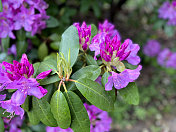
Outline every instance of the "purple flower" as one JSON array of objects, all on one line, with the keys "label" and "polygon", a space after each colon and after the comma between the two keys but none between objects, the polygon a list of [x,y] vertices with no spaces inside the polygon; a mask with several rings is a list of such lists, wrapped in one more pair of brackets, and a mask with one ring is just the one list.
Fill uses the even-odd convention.
[{"label": "purple flower", "polygon": [[171,2],[173,3],[167,2],[169,1],[164,2],[162,6],[160,7],[158,11],[159,15],[159,18],[167,19],[168,20],[168,24],[171,25],[176,25],[176,21],[175,23],[176,17],[176,1],[175,0]]},{"label": "purple flower", "polygon": [[166,67],[171,68],[172,68],[176,69],[176,53],[172,53],[172,54],[168,59],[166,63]]},{"label": "purple flower", "polygon": [[13,33],[11,32],[14,30],[19,30],[24,27],[25,30],[33,33],[31,34],[33,35],[40,32],[42,29],[46,28],[46,23],[45,21],[49,18],[46,14],[46,10],[48,7],[48,6],[44,0],[2,0],[3,12],[0,12],[0,30],[1,30],[0,34],[0,38],[4,38],[8,36],[12,38],[13,39],[15,39],[15,37]]},{"label": "purple flower", "polygon": [[16,80],[8,85],[6,88],[7,89],[16,89],[18,90],[14,93],[13,94],[11,98],[12,103],[17,106],[22,105],[24,103],[27,96],[27,95],[34,96],[40,99],[41,98],[47,94],[46,89],[44,89],[40,86],[39,88],[39,83],[35,80],[37,79],[32,78],[26,79],[28,78],[23,77],[19,80]]},{"label": "purple flower", "polygon": [[131,40],[130,39],[126,39],[125,41],[124,44],[125,42],[128,43],[128,48],[127,46],[126,52],[129,52],[130,50],[130,53],[128,57],[126,59],[128,62],[129,63],[133,65],[138,65],[140,62],[140,58],[137,54],[140,49],[140,46],[137,44],[133,44]]},{"label": "purple flower", "polygon": [[[23,119],[22,119],[18,116],[16,117],[15,117],[12,119],[7,118],[3,118],[4,123],[5,127],[5,129],[9,129],[9,132],[22,132],[20,128],[21,127],[23,123]],[[6,130],[5,132],[7,132]]]},{"label": "purple flower", "polygon": [[47,126],[46,128],[46,132],[72,132],[74,131],[70,128],[66,129],[63,129],[59,127],[51,127]]},{"label": "purple flower", "polygon": [[166,62],[168,59],[168,57],[169,59],[172,54],[172,52],[167,48],[165,48],[165,49],[161,51],[158,55],[157,60],[159,65],[164,66],[166,66]]},{"label": "purple flower", "polygon": [[121,39],[119,32],[115,29],[114,30],[115,26],[113,24],[108,22],[108,20],[105,20],[103,24],[99,23],[99,34],[101,32],[105,32],[112,38],[116,35],[117,35],[119,40]]},{"label": "purple flower", "polygon": [[0,101],[2,101],[6,98],[6,94],[2,95],[0,95]]},{"label": "purple flower", "polygon": [[34,13],[34,8],[32,7],[28,9],[23,6],[20,8],[21,12],[20,12],[16,15],[14,19],[15,19],[14,27],[16,31],[17,30],[18,30],[22,28],[23,26],[25,30],[29,32],[32,31],[32,25],[35,18]]},{"label": "purple flower", "polygon": [[87,50],[87,48],[88,48],[90,44],[91,30],[91,25],[87,26],[85,22],[83,22],[80,28],[79,23],[74,23],[73,25],[77,28],[79,37],[80,49],[83,50]]},{"label": "purple flower", "polygon": [[89,104],[84,103],[84,105],[88,113],[91,125],[90,128],[91,129],[90,132],[105,132],[110,131],[111,127],[112,119],[109,117],[107,112],[105,111],[100,110],[100,109],[92,105],[87,105]]},{"label": "purple flower", "polygon": [[20,63],[14,60],[13,63],[14,64],[11,64],[7,62],[3,62],[3,64],[6,70],[10,71],[12,73],[7,72],[8,77],[13,81],[14,80],[18,80],[23,76],[27,77],[28,78],[32,76],[34,72],[34,69],[32,64],[30,64],[26,55],[27,54],[23,54],[21,60],[21,62]]},{"label": "purple flower", "polygon": [[15,57],[17,55],[16,46],[14,43],[8,50],[8,55],[13,54]]},{"label": "purple flower", "polygon": [[46,71],[39,74],[36,78],[37,79],[43,79],[49,75],[52,70],[53,69]]},{"label": "purple flower", "polygon": [[112,76],[110,76],[108,77],[108,81],[105,86],[105,90],[108,91],[112,90],[113,85],[116,89],[126,88],[125,87],[130,83],[128,82],[133,82],[138,78],[140,74],[140,70],[142,69],[142,66],[140,65],[134,70],[127,69],[123,71],[120,73],[118,73],[112,72]]},{"label": "purple flower", "polygon": [[144,54],[148,56],[153,57],[157,55],[158,55],[158,54],[160,51],[160,47],[161,47],[159,42],[155,40],[148,40],[146,45],[145,45],[143,50]]},{"label": "purple flower", "polygon": [[94,59],[97,60],[96,56],[100,54],[100,44],[104,44],[105,43],[105,39],[106,33],[104,32],[102,32],[93,37],[92,41],[89,47],[91,51],[95,51]]},{"label": "purple flower", "polygon": [[12,113],[8,116],[11,117],[13,117],[15,115],[20,115],[21,119],[22,119],[24,114],[24,110],[19,106],[14,105],[11,100],[6,100],[8,101],[0,101],[1,105],[2,108],[6,109],[7,112]]}]

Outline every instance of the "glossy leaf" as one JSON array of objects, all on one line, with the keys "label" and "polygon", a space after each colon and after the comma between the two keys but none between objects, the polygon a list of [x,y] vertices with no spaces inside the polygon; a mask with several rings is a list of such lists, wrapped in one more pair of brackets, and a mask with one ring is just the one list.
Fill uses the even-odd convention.
[{"label": "glossy leaf", "polygon": [[29,96],[28,96],[25,101],[21,106],[27,113],[29,110]]},{"label": "glossy leaf", "polygon": [[47,125],[48,126],[55,127],[57,126],[57,122],[54,118],[52,113],[51,110],[50,104],[44,99],[42,98],[43,99],[38,99],[35,97],[33,97],[33,105],[34,111],[37,115],[37,116],[43,124]]},{"label": "glossy leaf", "polygon": [[72,26],[69,27],[62,35],[60,46],[60,52],[64,54],[64,56],[66,59],[67,61],[68,59],[68,54],[70,48],[71,54],[71,67],[73,66],[77,59],[79,51],[79,39],[78,32],[76,27],[72,25]]},{"label": "glossy leaf", "polygon": [[38,75],[36,75],[38,71],[40,66],[40,62],[35,63],[33,65],[34,69],[34,73],[33,76],[36,77]]},{"label": "glossy leaf", "polygon": [[35,125],[39,124],[40,121],[38,117],[36,112],[32,109],[31,111],[27,112],[29,118],[29,122],[33,125]]},{"label": "glossy leaf", "polygon": [[51,99],[50,106],[51,104],[51,110],[53,114],[55,119],[56,119],[58,126],[64,129],[67,129],[70,125],[71,123],[71,119],[70,110],[66,99],[62,92],[57,90],[53,95]]},{"label": "glossy leaf", "polygon": [[139,104],[139,96],[138,89],[135,83],[133,82],[131,83],[129,83],[127,87],[120,89],[119,92],[122,97],[126,102],[130,104],[137,105]]},{"label": "glossy leaf", "polygon": [[104,88],[98,83],[89,79],[85,78],[80,78],[76,83],[76,85],[78,89],[87,100],[94,105],[99,108],[105,111],[112,111],[114,107],[114,103],[113,99],[105,90],[105,88]]},{"label": "glossy leaf", "polygon": [[10,38],[8,36],[5,38],[1,38],[1,44],[3,48],[3,51],[6,52],[7,52],[10,45]]},{"label": "glossy leaf", "polygon": [[43,43],[39,46],[38,51],[38,56],[40,60],[43,60],[48,54],[48,48],[46,44],[47,43]]},{"label": "glossy leaf", "polygon": [[46,22],[47,26],[47,28],[54,28],[58,26],[59,26],[59,22],[58,19],[55,18],[51,16],[50,17]]},{"label": "glossy leaf", "polygon": [[40,85],[47,85],[53,83],[58,82],[60,79],[57,74],[55,75],[49,76],[41,80],[40,81]]},{"label": "glossy leaf", "polygon": [[87,66],[82,68],[74,73],[71,77],[72,78],[76,80],[80,78],[87,78],[93,80],[93,81],[97,79],[101,72],[101,70],[99,66],[91,65],[89,66]]},{"label": "glossy leaf", "polygon": [[102,77],[101,82],[102,82],[102,86],[105,87],[105,85],[108,81],[108,76],[109,78],[110,74],[109,72],[105,72]]},{"label": "glossy leaf", "polygon": [[81,100],[74,92],[70,91],[66,92],[68,93],[64,93],[65,96],[69,105],[70,110],[71,114],[72,123],[71,124],[71,128],[72,128],[74,132],[90,132],[90,122],[89,117],[85,108]]},{"label": "glossy leaf", "polygon": [[2,118],[0,116],[0,132],[4,132],[4,123]]},{"label": "glossy leaf", "polygon": [[90,55],[86,54],[86,60],[88,65],[98,65],[96,61],[97,60],[93,60],[95,59]]},{"label": "glossy leaf", "polygon": [[3,10],[2,1],[0,0],[0,12],[4,11]]}]

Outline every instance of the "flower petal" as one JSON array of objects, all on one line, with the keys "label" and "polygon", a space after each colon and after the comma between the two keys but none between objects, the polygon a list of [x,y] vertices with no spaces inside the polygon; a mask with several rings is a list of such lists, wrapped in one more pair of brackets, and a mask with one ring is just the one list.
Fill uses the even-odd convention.
[{"label": "flower petal", "polygon": [[113,78],[114,77],[110,76],[108,77],[108,81],[105,85],[105,90],[108,91],[112,90],[113,84]]},{"label": "flower petal", "polygon": [[15,106],[23,105],[22,104],[24,103],[27,96],[27,92],[26,91],[18,90],[14,93],[13,94],[11,98],[12,102]]},{"label": "flower petal", "polygon": [[28,95],[31,95],[37,97],[39,99],[43,97],[46,93],[46,90],[45,93],[43,88],[41,91],[41,87],[30,87],[32,88],[28,89],[27,93],[28,91]]},{"label": "flower petal", "polygon": [[51,73],[52,69],[47,71],[46,71],[39,74],[36,78],[37,79],[43,79],[49,75]]}]

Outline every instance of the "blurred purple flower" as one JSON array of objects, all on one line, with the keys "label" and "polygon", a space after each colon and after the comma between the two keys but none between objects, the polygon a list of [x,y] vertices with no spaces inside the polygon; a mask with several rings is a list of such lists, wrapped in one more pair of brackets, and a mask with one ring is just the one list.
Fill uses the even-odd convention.
[{"label": "blurred purple flower", "polygon": [[15,57],[17,55],[16,46],[14,43],[9,49],[8,47],[8,55],[13,54]]},{"label": "blurred purple flower", "polygon": [[146,45],[144,46],[143,51],[145,55],[152,57],[157,56],[159,54],[160,50],[161,47],[159,42],[155,40],[148,40]]},{"label": "blurred purple flower", "polygon": [[105,32],[111,37],[109,38],[113,38],[116,34],[117,35],[119,40],[121,39],[119,32],[115,29],[114,30],[115,26],[113,24],[108,22],[108,20],[106,20],[102,23],[103,24],[99,23],[99,33],[101,32]]},{"label": "blurred purple flower", "polygon": [[166,66],[166,62],[168,59],[168,57],[169,59],[172,54],[172,52],[167,48],[165,48],[165,49],[161,51],[158,55],[157,60],[159,65],[164,66]]},{"label": "blurred purple flower", "polygon": [[24,27],[25,30],[31,32],[32,30],[32,35],[33,35],[40,32],[42,29],[46,28],[46,23],[45,21],[50,17],[46,15],[46,10],[48,7],[47,3],[43,0],[2,0],[3,12],[0,12],[0,30],[1,30],[0,34],[0,38],[4,38],[8,36],[14,39],[16,38],[12,32],[14,30],[19,30]]},{"label": "blurred purple flower", "polygon": [[93,105],[89,105],[85,103],[84,104],[84,105],[88,113],[91,124],[90,129],[91,129],[90,132],[105,132],[110,131],[111,127],[112,119],[109,117],[107,112],[105,111],[103,111]]},{"label": "blurred purple flower", "polygon": [[141,71],[142,67],[140,64],[136,69],[132,70],[131,69],[127,69],[123,71],[120,73],[118,73],[112,72],[112,76],[110,76],[108,77],[108,81],[105,86],[105,90],[108,91],[112,90],[113,85],[116,89],[126,88],[125,87],[130,83],[128,82],[133,82],[138,78],[140,74],[140,69]]},{"label": "blurred purple flower", "polygon": [[0,101],[1,101],[5,100],[6,96],[6,94],[2,95],[0,95]]},{"label": "blurred purple flower", "polygon": [[85,22],[83,22],[80,28],[79,23],[74,23],[73,25],[77,28],[79,37],[80,48],[83,50],[85,50],[89,47],[90,43],[91,31],[91,25],[87,26]]},{"label": "blurred purple flower", "polygon": [[176,21],[175,23],[176,17],[176,1],[174,0],[170,3],[169,1],[164,2],[160,8],[159,7],[158,13],[159,13],[158,17],[160,18],[167,19],[168,20],[168,24],[171,25],[176,25]]},{"label": "blurred purple flower", "polygon": [[171,68],[172,68],[176,69],[176,53],[172,53],[170,57],[168,59],[166,63],[166,67]]}]

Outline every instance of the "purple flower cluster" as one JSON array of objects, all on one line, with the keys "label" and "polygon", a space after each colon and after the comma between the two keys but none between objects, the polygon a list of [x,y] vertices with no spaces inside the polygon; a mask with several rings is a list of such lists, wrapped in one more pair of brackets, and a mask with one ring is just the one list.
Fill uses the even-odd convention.
[{"label": "purple flower cluster", "polygon": [[105,90],[110,91],[108,90],[112,90],[113,85],[116,89],[120,89],[126,87],[129,83],[134,81],[139,77],[142,66],[139,65],[137,69],[134,70],[126,69],[122,61],[125,60],[129,63],[133,65],[138,65],[140,62],[140,58],[137,54],[140,48],[138,44],[133,44],[131,40],[130,39],[126,39],[123,44],[122,42],[121,44],[121,39],[119,33],[115,30],[113,25],[106,20],[103,24],[99,24],[99,33],[93,38],[90,46],[89,47],[91,51],[95,51],[94,59],[97,60],[97,57],[99,54],[103,62],[107,67],[113,67],[120,68],[116,70],[122,73],[117,73],[113,71],[109,68],[108,69],[108,71],[113,75],[109,76],[107,84],[105,86]]},{"label": "purple flower cluster", "polygon": [[168,68],[172,68],[176,69],[176,53],[175,52],[171,52],[168,48],[166,48],[160,52],[157,59],[159,65],[160,63],[160,65],[165,67]]},{"label": "purple flower cluster", "polygon": [[9,131],[5,130],[5,132],[22,132],[20,128],[21,127],[23,123],[23,119],[19,119],[21,118],[18,116],[16,117],[15,117],[12,119],[7,118],[3,118],[4,123],[5,125],[5,129],[9,129]]},{"label": "purple flower cluster", "polygon": [[168,25],[176,25],[176,0],[174,0],[170,3],[169,1],[164,2],[162,6],[160,7],[158,11],[159,15],[159,19],[160,18],[168,20]]},{"label": "purple flower cluster", "polygon": [[88,48],[90,44],[91,30],[91,25],[87,26],[85,22],[83,22],[80,28],[80,24],[78,23],[74,23],[73,25],[77,28],[79,37],[80,49],[84,51],[88,49],[86,48]]},{"label": "purple flower cluster", "polygon": [[158,55],[160,51],[161,47],[159,42],[156,40],[148,40],[146,45],[145,45],[143,50],[144,54],[150,57],[153,57]]},{"label": "purple flower cluster", "polygon": [[[1,91],[5,89],[14,89],[16,90],[12,95],[10,100],[3,101],[1,100],[5,100],[4,95],[0,95],[1,99],[0,103],[2,108],[6,109],[7,113],[8,112],[12,114],[9,116],[13,117],[15,115],[20,115],[21,117],[22,118],[24,114],[24,110],[19,106],[22,105],[24,103],[27,96],[27,95],[34,96],[40,99],[41,98],[47,94],[47,90],[40,86],[36,79],[41,79],[45,78],[46,76],[50,74],[51,70],[40,73],[36,78],[33,78],[34,70],[33,65],[29,63],[28,59],[26,55],[27,54],[23,54],[22,59],[21,57],[21,62],[13,61],[13,64],[7,63],[9,62],[4,62],[1,64],[0,65],[0,89]],[[4,69],[3,70],[3,65],[6,68]]]},{"label": "purple flower cluster", "polygon": [[[91,125],[90,126],[90,132],[106,132],[110,131],[111,127],[112,119],[109,117],[107,112],[105,111],[103,111],[96,107],[92,105],[87,105],[89,104],[84,103],[84,105],[88,113]],[[72,132],[74,131],[70,128],[66,129],[62,129],[59,127],[46,127],[46,132]]]},{"label": "purple flower cluster", "polygon": [[45,0],[2,0],[3,10],[3,12],[0,12],[0,38],[4,38],[8,36],[14,39],[15,39],[15,36],[12,31],[15,30],[19,30],[22,28],[26,29],[24,30],[27,31],[32,33],[32,35],[33,35],[39,32],[46,27],[46,23],[45,20],[49,18],[47,15],[45,10],[49,7],[48,6],[44,1]]}]

